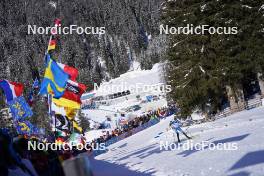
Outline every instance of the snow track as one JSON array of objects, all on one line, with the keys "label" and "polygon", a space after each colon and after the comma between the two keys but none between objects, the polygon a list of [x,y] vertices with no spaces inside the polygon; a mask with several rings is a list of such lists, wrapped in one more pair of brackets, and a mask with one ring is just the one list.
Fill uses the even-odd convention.
[{"label": "snow track", "polygon": [[[112,164],[125,167],[131,171],[135,171],[136,175],[178,176],[254,176],[264,176],[264,170],[264,108],[260,107],[249,111],[244,111],[228,117],[212,122],[191,126],[187,131],[193,136],[197,136],[191,141],[194,143],[199,143],[203,141],[208,141],[215,144],[227,144],[236,143],[238,150],[210,150],[207,148],[200,150],[191,149],[187,150],[178,149],[174,150],[160,150],[160,141],[166,141],[170,144],[174,142],[173,131],[167,131],[170,120],[174,117],[169,117],[156,125],[123,140],[108,147],[109,151],[104,154],[100,155],[95,159],[105,161]],[[182,134],[180,136],[184,143],[188,142]],[[125,173],[120,172],[120,175],[125,175]],[[106,174],[111,176],[111,173]]]}]

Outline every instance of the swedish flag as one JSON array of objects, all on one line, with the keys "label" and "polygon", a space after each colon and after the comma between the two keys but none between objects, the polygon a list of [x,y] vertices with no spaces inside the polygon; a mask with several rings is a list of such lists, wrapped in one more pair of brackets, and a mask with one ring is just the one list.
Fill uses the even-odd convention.
[{"label": "swedish flag", "polygon": [[57,63],[53,60],[49,54],[47,54],[46,57],[46,68],[44,78],[41,84],[40,93],[42,95],[50,93],[50,94],[53,93],[54,94],[54,98],[58,98],[57,99],[63,96],[65,90],[66,84],[69,78],[69,75],[61,69]]}]

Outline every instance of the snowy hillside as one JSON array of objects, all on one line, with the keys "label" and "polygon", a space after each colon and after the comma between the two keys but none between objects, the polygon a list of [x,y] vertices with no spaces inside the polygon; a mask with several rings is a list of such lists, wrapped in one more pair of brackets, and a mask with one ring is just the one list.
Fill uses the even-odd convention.
[{"label": "snowy hillside", "polygon": [[[170,117],[156,125],[134,135],[110,146],[107,153],[97,156],[96,160],[92,160],[92,164],[97,163],[93,170],[99,175],[112,175],[109,173],[115,173],[115,176],[120,175],[146,175],[169,176],[208,176],[212,175],[217,176],[262,176],[264,172],[264,137],[263,133],[264,127],[264,107],[253,109],[253,110],[241,112],[226,118],[220,119],[214,122],[195,125],[187,129],[188,133],[193,137],[192,143],[199,143],[203,141],[207,141],[216,144],[226,144],[236,143],[237,150],[228,151],[220,150],[210,150],[205,147],[204,150],[196,150],[192,149],[186,150],[165,150],[163,147],[160,151],[160,141],[168,141],[170,145],[174,142],[173,132],[166,130],[172,117]],[[187,143],[184,137],[180,135],[183,144]],[[100,162],[104,168],[104,170],[100,170]],[[107,165],[115,166],[110,169]]]},{"label": "snowy hillside", "polygon": [[[150,110],[154,110],[161,107],[167,106],[167,102],[164,96],[163,92],[155,90],[155,88],[149,90],[144,88],[144,86],[150,86],[157,87],[157,85],[163,84],[163,64],[155,64],[151,70],[136,70],[128,72],[115,79],[102,83],[98,89],[93,91],[94,97],[104,97],[105,99],[100,101],[95,101],[96,105],[96,109],[85,109],[82,111],[88,118],[100,123],[104,122],[106,119],[106,117],[111,117],[114,125],[120,116],[120,112],[124,112],[128,116],[132,114],[133,116],[142,114]],[[130,90],[129,95],[119,97],[111,99],[107,98],[107,95],[125,91]],[[140,110],[134,112],[126,113],[126,108],[136,105],[141,106]],[[150,95],[160,97],[155,101],[147,102],[146,97]],[[87,96],[89,94],[84,94],[83,97]]]},{"label": "snowy hillside", "polygon": [[[133,92],[135,90],[131,90],[130,87],[134,87],[136,83],[137,85],[138,83],[138,87],[142,87],[145,85],[153,85],[157,84],[164,83],[163,80],[162,64],[155,64],[151,70],[142,70],[138,69],[133,71],[130,71],[124,74],[120,75],[120,77],[113,79],[108,82],[103,82],[100,86],[99,88],[96,92],[96,96],[100,96],[107,95],[112,93],[116,93],[116,90],[120,91],[120,92],[129,90]],[[112,91],[109,87],[113,88]],[[117,89],[114,88],[117,87]]]}]

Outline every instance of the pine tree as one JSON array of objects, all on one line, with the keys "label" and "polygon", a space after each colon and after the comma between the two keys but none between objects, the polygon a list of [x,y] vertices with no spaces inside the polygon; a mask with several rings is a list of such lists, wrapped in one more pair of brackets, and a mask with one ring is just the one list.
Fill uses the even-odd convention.
[{"label": "pine tree", "polygon": [[78,116],[79,121],[80,119],[80,123],[79,123],[81,128],[83,129],[83,132],[87,132],[85,131],[90,130],[90,123],[88,119],[86,118],[84,114],[79,111]]},{"label": "pine tree", "polygon": [[204,1],[190,0],[182,1],[166,1],[163,6],[163,23],[172,27],[183,27],[190,23],[194,26],[205,25],[216,27],[237,27],[239,34],[231,35],[208,34],[208,32],[203,35],[182,34],[169,36],[169,47],[167,55],[170,62],[168,67],[167,76],[168,84],[172,84],[173,90],[169,96],[177,102],[182,110],[182,114],[186,116],[191,114],[193,110],[198,108],[208,113],[214,113],[221,108],[221,100],[226,93],[225,87],[230,85],[234,92],[240,91],[246,83],[248,76],[252,74],[256,76],[257,72],[263,73],[263,57],[264,48],[262,43],[264,42],[263,32],[264,18],[262,1],[258,0],[253,2],[249,0],[240,1],[222,0],[208,0]]},{"label": "pine tree", "polygon": [[[112,53],[109,58],[109,50],[107,51],[106,43],[100,45],[101,40],[105,35],[80,35],[76,34],[70,35],[58,35],[58,45],[54,54],[54,58],[65,64],[76,67],[79,71],[78,81],[87,85],[89,90],[93,89],[93,82],[100,84],[103,80],[107,80],[111,77],[116,77],[129,70],[126,53],[126,42],[136,54],[137,58],[141,58],[140,51],[142,50],[138,45],[138,24],[129,6],[133,5],[140,14],[141,22],[148,33],[152,33],[159,19],[159,14],[151,11],[157,11],[162,0],[153,1],[129,0],[119,1],[121,0],[79,0],[65,1],[67,0],[54,1],[55,7],[49,4],[53,3],[45,0],[0,0],[0,31],[1,35],[0,40],[0,79],[6,79],[23,83],[25,87],[24,95],[26,99],[31,88],[33,76],[31,71],[37,68],[42,76],[44,73],[44,56],[48,43],[49,35],[27,34],[28,25],[35,25],[39,27],[51,27],[55,18],[60,18],[63,26],[77,25],[83,27],[106,27],[106,36],[114,39],[111,45]],[[34,116],[31,120],[36,125],[40,127],[46,126],[48,118],[47,115],[47,108],[42,101],[33,108]],[[112,59],[116,64],[108,64],[105,68],[99,65],[99,58],[105,62]],[[0,102],[0,106],[6,102]],[[157,62],[162,58],[158,57]],[[153,35],[153,39],[158,35]]]}]

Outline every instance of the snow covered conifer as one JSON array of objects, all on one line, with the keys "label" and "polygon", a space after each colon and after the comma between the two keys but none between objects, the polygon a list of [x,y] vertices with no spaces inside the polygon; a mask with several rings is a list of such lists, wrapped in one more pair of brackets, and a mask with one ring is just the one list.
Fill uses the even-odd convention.
[{"label": "snow covered conifer", "polygon": [[[187,116],[195,109],[201,109],[207,113],[215,113],[221,109],[222,101],[226,95],[225,87],[230,86],[234,92],[240,92],[244,90],[246,94],[251,91],[247,87],[253,80],[257,80],[257,72],[263,73],[264,35],[263,36],[264,14],[263,1],[259,0],[255,1],[246,0],[240,1],[216,0],[201,1],[193,0],[186,0],[182,1],[167,1],[163,4],[162,11],[163,26],[167,25],[168,29],[171,29],[169,36],[169,47],[167,55],[170,61],[167,72],[167,78],[168,84],[172,85],[173,90],[170,97],[177,101],[182,110],[182,114]],[[206,24],[204,33],[199,34],[195,32],[194,28]],[[237,102],[242,98],[235,95]],[[184,29],[179,27],[186,27]]]}]

